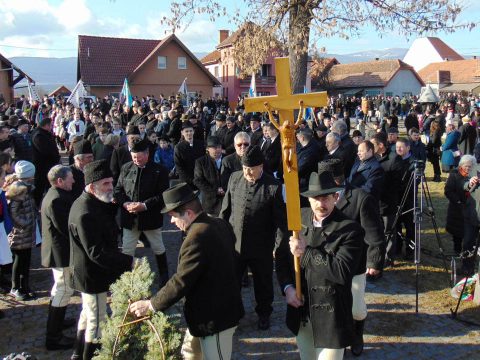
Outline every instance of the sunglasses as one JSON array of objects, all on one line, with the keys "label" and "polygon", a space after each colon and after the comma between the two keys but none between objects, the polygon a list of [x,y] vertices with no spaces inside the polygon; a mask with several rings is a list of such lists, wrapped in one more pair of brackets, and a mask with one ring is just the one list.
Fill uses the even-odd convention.
[{"label": "sunglasses", "polygon": [[247,147],[251,144],[248,143],[240,143],[235,145],[238,147],[243,147],[241,146]]}]

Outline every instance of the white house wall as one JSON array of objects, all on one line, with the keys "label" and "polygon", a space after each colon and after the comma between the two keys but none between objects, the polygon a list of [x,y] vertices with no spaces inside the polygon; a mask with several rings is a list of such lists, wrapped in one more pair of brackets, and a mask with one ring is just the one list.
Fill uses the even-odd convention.
[{"label": "white house wall", "polygon": [[394,96],[398,95],[400,97],[405,93],[410,93],[413,95],[419,95],[422,85],[412,72],[408,70],[400,70],[388,84],[384,89],[384,94],[390,93]]}]

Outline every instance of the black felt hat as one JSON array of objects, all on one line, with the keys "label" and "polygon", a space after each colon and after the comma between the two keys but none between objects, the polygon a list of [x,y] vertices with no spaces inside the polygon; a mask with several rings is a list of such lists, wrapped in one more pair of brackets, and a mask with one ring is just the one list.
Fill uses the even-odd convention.
[{"label": "black felt hat", "polygon": [[130,148],[130,152],[136,153],[141,152],[147,151],[149,147],[149,144],[147,139],[142,139],[144,140],[138,139],[134,139],[136,140],[132,142]]},{"label": "black felt hat", "polygon": [[215,118],[216,121],[222,121],[222,122],[226,121],[226,117],[225,114],[220,113],[216,115]]},{"label": "black felt hat", "polygon": [[182,124],[182,130],[186,129],[187,128],[193,128],[193,124],[189,121],[184,121]]},{"label": "black felt hat", "polygon": [[321,173],[326,171],[332,173],[334,177],[336,177],[344,175],[344,170],[343,161],[340,159],[333,158],[335,159],[330,159],[322,161],[318,163],[318,173]]},{"label": "black felt hat", "polygon": [[113,177],[111,170],[107,161],[103,159],[104,160],[99,160],[91,162],[84,167],[84,171],[85,183],[87,185],[102,179]]},{"label": "black felt hat", "polygon": [[319,174],[314,172],[311,173],[309,181],[308,190],[300,194],[305,197],[316,197],[318,196],[332,194],[342,190],[344,188],[339,186],[335,183],[334,178],[332,172],[324,171]]},{"label": "black felt hat", "polygon": [[163,198],[165,206],[161,211],[161,213],[167,213],[174,210],[179,207],[197,198],[199,194],[199,191],[194,191],[188,184],[183,182],[176,185],[163,192]]},{"label": "black felt hat", "polygon": [[93,154],[92,146],[91,145],[90,141],[86,140],[82,140],[73,144],[73,148],[74,156],[76,155],[89,154]]},{"label": "black felt hat", "polygon": [[218,137],[216,136],[209,136],[207,139],[207,147],[216,147],[221,145]]},{"label": "black felt hat", "polygon": [[260,165],[264,163],[264,156],[260,148],[256,145],[251,147],[250,147],[242,157],[241,159],[242,165],[249,167],[252,167]]}]

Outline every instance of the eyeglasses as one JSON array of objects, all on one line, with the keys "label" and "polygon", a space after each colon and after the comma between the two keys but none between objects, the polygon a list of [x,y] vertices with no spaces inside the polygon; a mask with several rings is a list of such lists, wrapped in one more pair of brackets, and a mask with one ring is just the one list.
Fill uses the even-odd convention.
[{"label": "eyeglasses", "polygon": [[235,145],[238,147],[243,147],[241,146],[246,147],[247,147],[251,144],[247,143],[240,143]]}]

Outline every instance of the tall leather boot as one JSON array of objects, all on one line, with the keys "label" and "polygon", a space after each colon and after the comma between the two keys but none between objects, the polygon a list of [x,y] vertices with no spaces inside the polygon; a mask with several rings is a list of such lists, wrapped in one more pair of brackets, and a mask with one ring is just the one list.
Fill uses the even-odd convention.
[{"label": "tall leather boot", "polygon": [[72,348],[74,344],[74,339],[67,337],[62,334],[63,325],[63,321],[65,316],[66,307],[53,307],[50,302],[47,323],[46,342],[46,346],[47,350],[63,350]]},{"label": "tall leather boot", "polygon": [[74,344],[74,350],[72,355],[70,359],[73,360],[80,360],[84,357],[83,356],[85,341],[85,330],[77,330],[77,333]]},{"label": "tall leather boot", "polygon": [[164,254],[156,255],[156,259],[159,272],[159,285],[161,289],[167,282],[169,278],[168,265],[167,260],[166,253],[162,253]]},{"label": "tall leather boot", "polygon": [[94,354],[97,349],[100,349],[100,344],[98,343],[93,343],[85,342],[84,350],[83,355],[83,360],[90,360],[93,358]]},{"label": "tall leather boot", "polygon": [[364,345],[363,335],[364,329],[364,324],[365,320],[361,320],[361,321],[354,320],[353,329],[354,327],[354,338],[353,342],[351,346],[351,350],[352,354],[356,356],[360,356],[363,351]]}]

